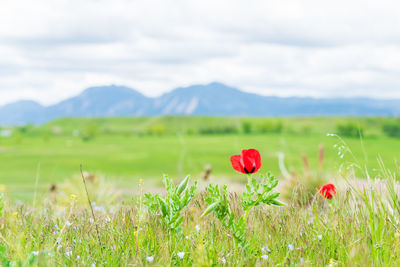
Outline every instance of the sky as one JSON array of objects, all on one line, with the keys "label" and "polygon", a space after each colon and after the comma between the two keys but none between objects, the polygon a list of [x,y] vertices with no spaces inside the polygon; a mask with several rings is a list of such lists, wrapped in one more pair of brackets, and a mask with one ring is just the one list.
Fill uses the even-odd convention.
[{"label": "sky", "polygon": [[0,105],[21,99],[32,99],[46,105],[52,104],[79,93],[90,86],[115,84],[129,86],[148,96],[157,96],[178,87],[219,81],[246,91],[266,95],[328,97],[346,97],[361,96],[383,98],[400,98],[400,1],[338,0],[332,1],[310,0],[262,0],[230,1],[211,0],[148,0],[142,1],[120,0],[0,0]]}]

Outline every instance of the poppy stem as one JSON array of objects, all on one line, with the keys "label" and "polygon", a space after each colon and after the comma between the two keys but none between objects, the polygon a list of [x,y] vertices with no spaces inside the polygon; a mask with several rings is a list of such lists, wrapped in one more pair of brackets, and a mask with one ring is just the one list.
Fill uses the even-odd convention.
[{"label": "poppy stem", "polygon": [[248,184],[250,187],[251,183],[252,173],[251,175],[249,172],[248,177]]}]

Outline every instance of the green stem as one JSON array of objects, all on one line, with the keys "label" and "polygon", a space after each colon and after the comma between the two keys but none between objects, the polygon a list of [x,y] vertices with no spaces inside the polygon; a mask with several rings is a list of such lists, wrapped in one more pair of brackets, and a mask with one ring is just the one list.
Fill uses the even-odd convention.
[{"label": "green stem", "polygon": [[247,208],[244,218],[244,221],[247,222],[247,218],[249,213],[251,209],[251,206],[248,210]]}]

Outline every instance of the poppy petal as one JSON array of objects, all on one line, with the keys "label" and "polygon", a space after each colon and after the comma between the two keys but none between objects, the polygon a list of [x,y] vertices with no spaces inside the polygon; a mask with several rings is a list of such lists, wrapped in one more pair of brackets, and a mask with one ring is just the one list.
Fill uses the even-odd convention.
[{"label": "poppy petal", "polygon": [[248,173],[254,173],[258,171],[260,169],[261,165],[261,157],[259,151],[255,149],[250,149],[246,150],[243,150],[241,154],[243,160],[245,171],[247,170]]},{"label": "poppy petal", "polygon": [[245,173],[243,166],[243,164],[241,162],[241,155],[233,155],[230,160],[231,160],[232,165],[233,169],[239,172],[244,173]]}]

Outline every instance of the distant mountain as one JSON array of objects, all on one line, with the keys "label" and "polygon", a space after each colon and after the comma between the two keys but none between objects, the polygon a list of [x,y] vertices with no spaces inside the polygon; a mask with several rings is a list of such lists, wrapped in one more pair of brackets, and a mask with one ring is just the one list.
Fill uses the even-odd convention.
[{"label": "distant mountain", "polygon": [[263,96],[244,92],[232,87],[227,86],[221,83],[214,82],[207,85],[196,85],[176,89],[157,98],[149,98],[128,87],[111,85],[112,86],[92,87],[87,89],[79,95],[65,100],[57,104],[45,107],[33,101],[20,101],[0,107],[0,125],[21,125],[29,123],[40,124],[62,117],[103,117],[136,116],[185,115],[224,116],[361,116],[400,116],[400,100],[381,100],[365,98],[347,98],[325,99],[292,97],[286,98]]},{"label": "distant mountain", "polygon": [[27,123],[34,123],[38,124],[43,123],[47,121],[45,117],[45,107],[36,102],[27,100],[20,101],[5,105],[0,108],[0,125],[23,125]]}]

